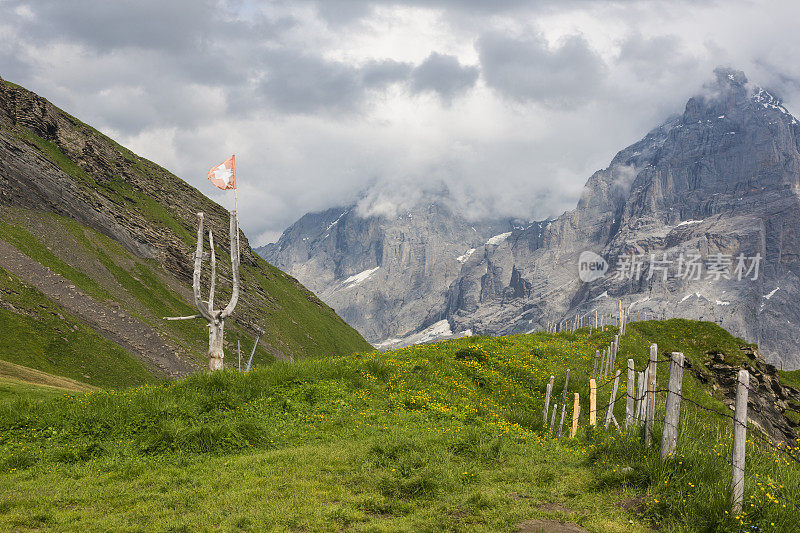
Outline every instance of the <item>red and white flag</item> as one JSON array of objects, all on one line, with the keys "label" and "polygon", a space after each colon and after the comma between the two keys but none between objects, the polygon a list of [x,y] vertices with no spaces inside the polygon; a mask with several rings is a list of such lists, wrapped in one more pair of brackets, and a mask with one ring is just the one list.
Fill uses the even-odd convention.
[{"label": "red and white flag", "polygon": [[224,190],[229,189],[236,189],[235,155],[232,155],[229,159],[210,169],[207,176],[212,183],[219,188]]}]

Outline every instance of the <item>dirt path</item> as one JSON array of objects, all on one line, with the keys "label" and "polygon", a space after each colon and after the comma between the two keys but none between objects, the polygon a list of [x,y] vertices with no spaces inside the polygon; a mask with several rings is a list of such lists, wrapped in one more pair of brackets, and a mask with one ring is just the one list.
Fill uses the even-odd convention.
[{"label": "dirt path", "polygon": [[49,268],[34,261],[3,240],[0,240],[0,266],[34,287],[74,315],[80,318],[105,338],[112,341],[139,358],[152,370],[172,378],[181,377],[199,369],[194,363],[183,358],[161,338],[157,331],[142,321],[130,315],[123,309],[114,303],[100,303],[82,291],[68,280],[53,272]]}]

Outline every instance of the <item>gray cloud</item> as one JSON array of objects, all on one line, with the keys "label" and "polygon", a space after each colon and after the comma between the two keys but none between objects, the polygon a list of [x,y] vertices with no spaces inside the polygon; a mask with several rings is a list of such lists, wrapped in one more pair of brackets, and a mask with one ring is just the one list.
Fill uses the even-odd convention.
[{"label": "gray cloud", "polygon": [[305,212],[370,197],[386,207],[446,190],[454,204],[476,216],[548,217],[573,206],[587,176],[607,165],[617,150],[637,140],[669,115],[681,111],[687,98],[700,91],[717,64],[743,69],[754,83],[780,90],[790,110],[800,107],[800,40],[792,22],[800,17],[800,4],[779,0],[769,11],[745,0],[724,3],[652,1],[404,0],[74,0],[0,0],[0,75],[37,92],[146,157],[160,163],[228,206],[230,196],[210,188],[204,179],[206,168],[236,151],[242,186],[240,198],[243,227],[256,242],[272,237]]},{"label": "gray cloud", "polygon": [[554,107],[574,107],[598,91],[605,82],[606,68],[602,59],[590,47],[585,39],[579,35],[569,36],[555,48],[551,49],[543,37],[537,36],[521,39],[516,39],[497,33],[489,33],[478,39],[477,46],[486,83],[503,95],[519,101],[535,101]]},{"label": "gray cloud", "polygon": [[414,92],[423,92],[430,91],[438,93],[444,100],[448,101],[472,87],[478,79],[479,71],[477,67],[471,66],[462,66],[456,56],[446,55],[433,52],[429,57],[411,72],[411,87]]}]

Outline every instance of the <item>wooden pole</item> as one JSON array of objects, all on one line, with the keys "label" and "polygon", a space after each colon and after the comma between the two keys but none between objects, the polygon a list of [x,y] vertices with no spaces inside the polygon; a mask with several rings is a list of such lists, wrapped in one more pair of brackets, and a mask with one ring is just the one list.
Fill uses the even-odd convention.
[{"label": "wooden pole", "polygon": [[592,375],[591,379],[596,379],[597,375],[598,362],[600,355],[600,350],[596,350],[596,354],[594,360]]},{"label": "wooden pole", "polygon": [[573,416],[572,422],[571,433],[570,437],[575,438],[577,430],[580,410],[579,393],[574,393]]},{"label": "wooden pole", "polygon": [[590,379],[590,400],[589,423],[592,426],[596,426],[597,412],[596,406],[597,390],[596,379]]},{"label": "wooden pole", "polygon": [[737,516],[742,510],[742,504],[744,488],[745,459],[746,449],[747,417],[748,388],[749,384],[749,371],[740,369],[737,380],[737,391],[734,416],[734,435],[732,459],[732,479],[731,483],[732,493],[732,513]]},{"label": "wooden pole", "polygon": [[626,408],[625,427],[627,431],[633,424],[635,400],[635,372],[633,359],[627,359],[627,379],[626,402]]},{"label": "wooden pole", "polygon": [[550,430],[551,434],[554,432],[556,415],[557,415],[558,404],[557,402],[553,402],[552,415],[551,413]]},{"label": "wooden pole", "polygon": [[637,380],[635,412],[635,416],[637,425],[639,425],[643,420],[643,414],[642,416],[645,394],[644,396],[645,384],[645,371],[637,372]]},{"label": "wooden pole", "polygon": [[684,354],[676,352],[671,354],[671,359],[668,386],[668,393],[666,401],[665,416],[662,438],[661,457],[663,462],[674,453],[677,445],[683,373],[684,361]]},{"label": "wooden pole", "polygon": [[622,324],[622,302],[620,298],[618,301],[618,328],[621,332]]},{"label": "wooden pole", "polygon": [[651,344],[650,355],[648,381],[648,393],[646,411],[645,442],[645,447],[650,447],[652,443],[652,435],[655,416],[655,384],[657,357],[657,344]]},{"label": "wooden pole", "polygon": [[603,378],[605,377],[606,359],[607,351],[603,349],[603,355],[600,367],[600,377]]},{"label": "wooden pole", "polygon": [[550,401],[555,378],[552,374],[546,388],[545,403],[543,413],[543,423],[547,425],[547,420]]},{"label": "wooden pole", "polygon": [[562,433],[563,425],[565,420],[566,404],[568,388],[570,372],[569,367],[566,371],[565,383],[564,388],[562,395],[562,403],[561,416],[559,425],[558,429],[557,438],[560,440]]},{"label": "wooden pole", "polygon": [[616,399],[619,382],[621,371],[617,370],[615,375],[615,379],[613,385],[607,412],[605,420],[605,427],[607,428],[611,422],[611,420],[613,417],[613,411]]}]

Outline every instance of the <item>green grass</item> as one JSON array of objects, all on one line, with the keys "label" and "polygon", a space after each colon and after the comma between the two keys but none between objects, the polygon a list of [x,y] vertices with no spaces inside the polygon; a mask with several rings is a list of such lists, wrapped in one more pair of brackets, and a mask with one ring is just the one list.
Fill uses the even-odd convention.
[{"label": "green grass", "polygon": [[41,293],[25,284],[15,276],[0,268],[0,296],[5,303],[13,306],[16,312],[0,306],[0,353],[5,361],[102,387],[121,387],[152,382],[156,380],[140,361],[112,342],[105,339],[60,307],[50,301]]},{"label": "green grass", "polygon": [[[561,377],[570,367],[572,388],[584,398],[594,352],[611,341],[612,331],[570,334],[461,339],[380,354],[374,352],[267,365],[245,375],[229,371],[193,376],[181,381],[117,391],[99,391],[35,404],[26,399],[0,405],[0,529],[94,530],[359,531],[513,531],[516,524],[533,517],[575,521],[592,531],[690,531],[793,530],[795,513],[771,502],[756,481],[748,479],[745,493],[748,509],[740,524],[727,514],[729,428],[710,414],[684,406],[677,458],[663,466],[655,453],[644,453],[638,439],[610,431],[579,431],[578,438],[555,441],[541,423],[543,392],[550,374]],[[737,357],[741,343],[713,324],[675,320],[631,324],[619,357],[633,357],[640,369],[653,339],[660,340],[659,351],[683,351],[692,363],[702,363],[707,351],[725,350],[726,360]],[[754,442],[748,445],[748,471],[796,501],[800,495],[800,472]],[[687,372],[683,393],[716,409],[726,409]],[[621,401],[615,417],[623,420]]]}]

